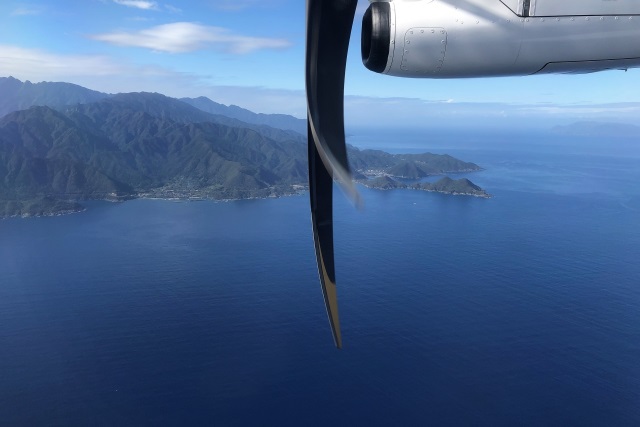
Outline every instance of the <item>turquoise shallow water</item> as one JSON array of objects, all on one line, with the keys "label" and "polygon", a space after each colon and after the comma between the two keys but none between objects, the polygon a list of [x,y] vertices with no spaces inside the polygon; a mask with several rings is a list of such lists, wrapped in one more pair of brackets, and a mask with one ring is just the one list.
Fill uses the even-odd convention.
[{"label": "turquoise shallow water", "polygon": [[[122,204],[90,203],[86,213],[60,217],[0,220],[0,419],[3,425],[357,425],[640,425],[640,215],[640,148],[627,141],[588,141],[576,151],[575,141],[549,139],[546,143],[486,136],[449,141],[448,152],[488,169],[468,176],[495,196],[488,200],[403,190],[383,192],[361,188],[367,206],[359,213],[339,196],[335,212],[337,268],[344,350],[334,350],[315,269],[306,196],[222,203],[137,200]],[[384,135],[354,135],[352,142],[375,148],[388,143]],[[422,150],[425,141],[407,134],[398,150]]]}]

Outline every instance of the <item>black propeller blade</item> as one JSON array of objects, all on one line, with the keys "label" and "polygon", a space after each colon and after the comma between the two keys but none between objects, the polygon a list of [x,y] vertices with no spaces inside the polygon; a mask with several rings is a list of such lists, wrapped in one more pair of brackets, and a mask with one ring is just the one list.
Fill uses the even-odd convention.
[{"label": "black propeller blade", "polygon": [[308,120],[309,183],[312,221],[318,269],[326,307],[335,343],[339,349],[342,345],[337,301],[333,242],[333,180],[338,181],[347,194],[357,202],[359,196],[352,182],[347,155],[344,130],[344,82],[348,45],[358,0],[307,0],[306,21],[306,81]]}]

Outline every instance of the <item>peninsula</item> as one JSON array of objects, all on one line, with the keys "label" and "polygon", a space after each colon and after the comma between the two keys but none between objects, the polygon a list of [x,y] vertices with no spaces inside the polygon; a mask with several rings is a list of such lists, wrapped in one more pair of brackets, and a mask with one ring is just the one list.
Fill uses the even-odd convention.
[{"label": "peninsula", "polygon": [[384,190],[399,189],[411,189],[455,195],[471,196],[483,198],[491,198],[491,195],[484,190],[467,179],[463,178],[456,180],[450,178],[446,176],[433,183],[426,182],[404,183],[394,179],[389,176],[381,176],[371,179],[370,178],[360,179],[357,182],[369,188]]}]

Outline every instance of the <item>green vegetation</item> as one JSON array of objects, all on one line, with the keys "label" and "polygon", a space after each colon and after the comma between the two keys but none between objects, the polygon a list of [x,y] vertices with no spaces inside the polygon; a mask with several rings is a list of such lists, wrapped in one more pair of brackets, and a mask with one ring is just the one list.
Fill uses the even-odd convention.
[{"label": "green vegetation", "polygon": [[[269,127],[263,124],[245,123],[233,118],[208,113],[179,100],[153,93],[130,93],[103,97],[94,102],[57,107],[39,106],[11,113],[0,119],[0,217],[18,215],[48,215],[82,210],[77,201],[92,199],[123,200],[135,197],[149,197],[195,199],[232,199],[274,197],[297,193],[307,186],[307,161],[306,138],[297,132]],[[373,150],[360,150],[350,147],[349,154],[357,176],[384,175],[415,177],[452,172],[480,170],[477,165],[463,162],[448,156],[430,154],[408,155],[395,155]]]},{"label": "green vegetation", "polygon": [[434,183],[424,182],[416,182],[408,184],[398,181],[388,176],[381,176],[371,179],[359,179],[358,182],[370,188],[385,190],[396,189],[412,189],[456,195],[465,195],[486,198],[492,197],[484,190],[469,180],[465,178],[454,180],[448,177],[444,177]]},{"label": "green vegetation", "polygon": [[434,175],[442,175],[448,173],[455,173],[479,171],[483,169],[474,163],[464,162],[448,155],[441,155],[429,153],[413,154],[392,154],[377,150],[359,150],[354,147],[349,147],[348,153],[352,167],[366,176],[385,175],[399,178],[418,179]]}]

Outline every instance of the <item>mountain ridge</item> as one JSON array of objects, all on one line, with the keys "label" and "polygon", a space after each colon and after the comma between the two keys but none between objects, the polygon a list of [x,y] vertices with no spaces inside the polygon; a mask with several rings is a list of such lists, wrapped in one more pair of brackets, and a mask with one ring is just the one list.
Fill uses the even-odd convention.
[{"label": "mountain ridge", "polygon": [[0,94],[2,94],[2,98],[0,98],[0,118],[11,112],[26,109],[33,106],[40,106],[61,107],[72,104],[93,102],[111,95],[91,90],[75,84],[62,82],[46,82],[32,83],[28,80],[23,82],[10,76],[8,77],[0,77]]},{"label": "mountain ridge", "polygon": [[255,113],[251,111],[235,105],[226,105],[217,103],[206,97],[202,96],[195,98],[180,98],[180,100],[201,110],[213,114],[222,115],[249,123],[274,127],[286,130],[292,130],[301,134],[306,134],[306,120],[283,114],[273,114]]},{"label": "mountain ridge", "polygon": [[[75,211],[82,208],[77,202],[90,199],[124,200],[136,197],[150,197],[196,199],[239,199],[261,197],[276,197],[300,192],[307,187],[307,162],[306,137],[294,131],[278,129],[263,125],[248,124],[238,120],[205,112],[179,100],[155,93],[140,92],[112,95],[93,102],[54,108],[46,106],[33,106],[29,109],[11,112],[0,119],[0,216],[46,214]],[[413,164],[422,176],[482,169],[478,166],[446,156],[427,153],[400,155],[349,147],[350,157],[355,174],[397,175],[398,165]]]},{"label": "mountain ridge", "polygon": [[[92,90],[75,84],[63,82],[46,82],[32,83],[28,80],[23,82],[13,77],[0,77],[0,118],[11,112],[25,109],[35,106],[46,106],[61,109],[79,104],[85,104],[113,97],[126,97],[128,93],[110,94]],[[222,124],[237,125],[241,122],[257,126],[265,126],[285,131],[289,130],[304,134],[306,133],[306,120],[283,114],[270,114],[256,113],[238,106],[217,103],[206,97],[202,96],[197,98],[182,98],[178,100],[206,113],[215,115]]]}]

